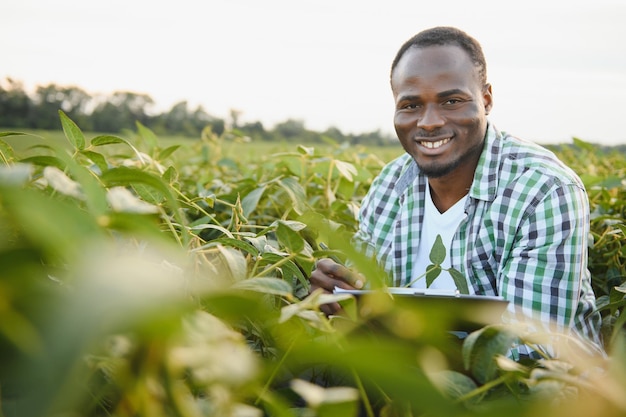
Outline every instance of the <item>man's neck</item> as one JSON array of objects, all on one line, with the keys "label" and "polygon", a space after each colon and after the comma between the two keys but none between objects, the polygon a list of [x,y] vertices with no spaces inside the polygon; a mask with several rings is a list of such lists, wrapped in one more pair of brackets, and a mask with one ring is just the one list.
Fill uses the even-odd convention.
[{"label": "man's neck", "polygon": [[472,183],[480,154],[477,157],[458,167],[452,172],[444,176],[437,178],[428,178],[431,195],[432,200],[439,212],[443,213],[451,207],[468,193]]},{"label": "man's neck", "polygon": [[440,213],[444,213],[468,193],[471,183],[471,179],[469,183],[458,181],[451,181],[446,178],[437,178],[435,179],[429,179],[430,192],[433,203]]}]

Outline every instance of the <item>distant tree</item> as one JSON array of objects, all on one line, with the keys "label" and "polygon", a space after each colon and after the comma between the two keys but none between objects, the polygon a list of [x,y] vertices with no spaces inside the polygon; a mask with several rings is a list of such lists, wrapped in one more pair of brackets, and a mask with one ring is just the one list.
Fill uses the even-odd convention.
[{"label": "distant tree", "polygon": [[96,106],[91,116],[94,130],[105,132],[118,132],[124,129],[134,129],[137,121],[145,125],[150,125],[151,118],[148,114],[149,109],[155,104],[153,100],[149,95],[125,91],[118,91]]},{"label": "distant tree", "polygon": [[194,111],[191,115],[192,120],[199,132],[200,132],[208,125],[210,125],[213,132],[219,136],[223,134],[225,130],[225,120],[211,115],[205,111],[203,107],[199,105]]},{"label": "distant tree", "polygon": [[[120,120],[122,116],[120,109],[109,101],[102,102],[94,110],[91,116],[93,129],[102,132],[119,132],[122,130],[120,126]],[[130,119],[125,122],[130,124]]]},{"label": "distant tree", "polygon": [[199,105],[192,112],[189,108],[187,101],[182,101],[173,105],[169,111],[154,117],[152,121],[152,126],[158,133],[175,134],[198,138],[203,130],[206,126],[211,126],[213,132],[219,136],[225,131],[225,120],[214,117],[205,111],[203,107]]},{"label": "distant tree", "polygon": [[286,121],[276,124],[273,130],[276,136],[280,139],[288,141],[302,141],[308,135],[303,121],[299,120],[291,119],[286,120]]},{"label": "distant tree", "polygon": [[381,134],[380,130],[370,132],[363,133],[356,135],[352,135],[350,142],[354,144],[383,146],[397,143],[395,142],[391,136]]},{"label": "distant tree", "polygon": [[279,123],[274,127],[274,131],[281,136],[287,139],[296,138],[294,137],[302,136],[306,130],[304,124],[304,122],[300,120],[289,119],[285,121],[280,123]]},{"label": "distant tree", "polygon": [[341,130],[336,127],[329,127],[327,130],[322,133],[322,135],[330,138],[339,143],[341,143],[348,139],[347,138],[341,131]]},{"label": "distant tree", "polygon": [[156,114],[151,111],[155,103],[149,95],[126,91],[118,91],[110,95],[91,96],[79,87],[73,86],[62,86],[52,83],[45,86],[39,86],[31,98],[25,91],[22,83],[7,77],[4,81],[0,80],[0,128],[25,128],[56,129],[61,128],[57,110],[62,110],[84,130],[115,133],[126,129],[135,130],[137,120],[159,134],[175,134],[198,138],[205,127],[210,126],[212,131],[220,137],[225,131],[228,124],[228,129],[234,129],[234,133],[257,140],[272,141],[272,140],[305,143],[321,143],[324,137],[329,137],[339,143],[346,142],[367,145],[384,145],[397,144],[396,140],[377,131],[366,133],[346,135],[334,126],[321,133],[307,130],[302,120],[290,119],[277,124],[270,130],[266,130],[260,121],[241,123],[242,110],[230,109],[228,122],[223,119],[212,116],[200,105],[191,111],[186,100],[175,103],[169,111]]},{"label": "distant tree", "polygon": [[243,125],[239,129],[243,134],[254,140],[266,141],[271,139],[271,137],[267,131],[265,130],[263,124],[259,121],[254,122],[250,122]]},{"label": "distant tree", "polygon": [[60,126],[58,111],[63,110],[69,117],[86,130],[91,130],[91,124],[87,112],[91,96],[81,89],[75,86],[63,87],[53,83],[46,86],[41,86],[37,87],[33,100],[34,104],[32,114],[38,128],[47,129],[58,129]]},{"label": "distant tree", "polygon": [[189,119],[194,129],[194,136],[198,136],[207,125],[212,125],[214,118],[210,114],[206,112],[202,106],[198,106],[195,110],[189,113]]},{"label": "distant tree", "polygon": [[20,128],[31,127],[29,121],[29,117],[32,106],[32,101],[24,90],[23,84],[11,78],[7,77],[4,82],[0,82],[0,127],[13,127]]},{"label": "distant tree", "polygon": [[239,110],[235,109],[230,109],[230,127],[233,129],[237,129],[239,126],[239,120],[243,112]]},{"label": "distant tree", "polygon": [[198,133],[194,128],[189,119],[188,105],[187,101],[180,101],[172,106],[169,112],[163,114],[163,119],[166,131],[171,133],[182,134],[192,136]]}]

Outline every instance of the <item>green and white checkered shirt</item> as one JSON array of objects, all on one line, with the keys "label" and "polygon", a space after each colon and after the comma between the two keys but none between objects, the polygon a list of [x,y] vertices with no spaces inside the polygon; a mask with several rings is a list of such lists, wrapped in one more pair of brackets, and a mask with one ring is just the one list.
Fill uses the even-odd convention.
[{"label": "green and white checkered shirt", "polygon": [[[451,265],[466,276],[470,293],[482,295],[499,295],[510,301],[509,310],[513,318],[519,314],[555,325],[562,331],[572,330],[599,345],[600,314],[594,313],[595,299],[587,266],[587,247],[589,228],[589,207],[587,194],[581,181],[575,173],[558,160],[554,154],[543,147],[500,133],[490,124],[487,131],[484,149],[479,161],[465,207],[466,216],[455,233],[449,253]],[[426,180],[410,155],[405,154],[388,164],[374,181],[362,204],[359,216],[360,225],[354,239],[368,255],[374,255],[390,274],[393,286],[402,286],[424,273],[425,265],[414,265],[424,213]]]}]

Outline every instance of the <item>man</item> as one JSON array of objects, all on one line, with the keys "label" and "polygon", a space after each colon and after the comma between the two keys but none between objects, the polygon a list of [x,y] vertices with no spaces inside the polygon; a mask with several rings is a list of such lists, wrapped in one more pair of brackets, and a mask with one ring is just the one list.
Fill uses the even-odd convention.
[{"label": "man", "polygon": [[[587,237],[589,230],[589,210],[586,192],[580,179],[548,150],[498,131],[486,118],[493,106],[492,86],[487,83],[485,57],[477,41],[458,29],[438,26],[417,34],[400,48],[391,68],[391,86],[395,103],[394,127],[406,153],[387,165],[373,183],[362,204],[359,216],[360,225],[355,240],[367,254],[373,254],[389,273],[395,286],[423,285],[423,279],[413,283],[429,263],[428,254],[438,234],[442,237],[451,265],[467,278],[470,294],[499,295],[510,301],[509,312],[556,325],[560,331],[572,331],[599,345],[600,315],[594,312],[595,300],[587,267]],[[348,289],[362,287],[362,280],[355,281],[346,269],[324,258],[310,276],[311,292],[319,288],[331,293],[335,286]],[[454,282],[448,277],[441,280],[440,288],[454,288]],[[328,304],[323,309],[328,315],[338,311],[338,304]]]}]

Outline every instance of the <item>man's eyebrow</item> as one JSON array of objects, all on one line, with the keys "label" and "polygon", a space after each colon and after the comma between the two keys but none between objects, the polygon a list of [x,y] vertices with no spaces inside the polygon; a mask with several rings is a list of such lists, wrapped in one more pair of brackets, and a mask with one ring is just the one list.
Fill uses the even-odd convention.
[{"label": "man's eyebrow", "polygon": [[[467,95],[467,92],[461,89],[456,88],[437,93],[437,97],[441,99],[442,98],[449,97],[455,95]],[[408,101],[413,102],[421,100],[422,96],[418,95],[406,95],[398,97],[398,101]]]},{"label": "man's eyebrow", "polygon": [[411,101],[411,102],[419,100],[421,96],[417,95],[405,95],[399,97],[398,101]]},{"label": "man's eyebrow", "polygon": [[441,92],[436,95],[440,98],[448,97],[454,95],[467,95],[467,93],[463,90],[456,88],[454,89],[452,89]]}]

